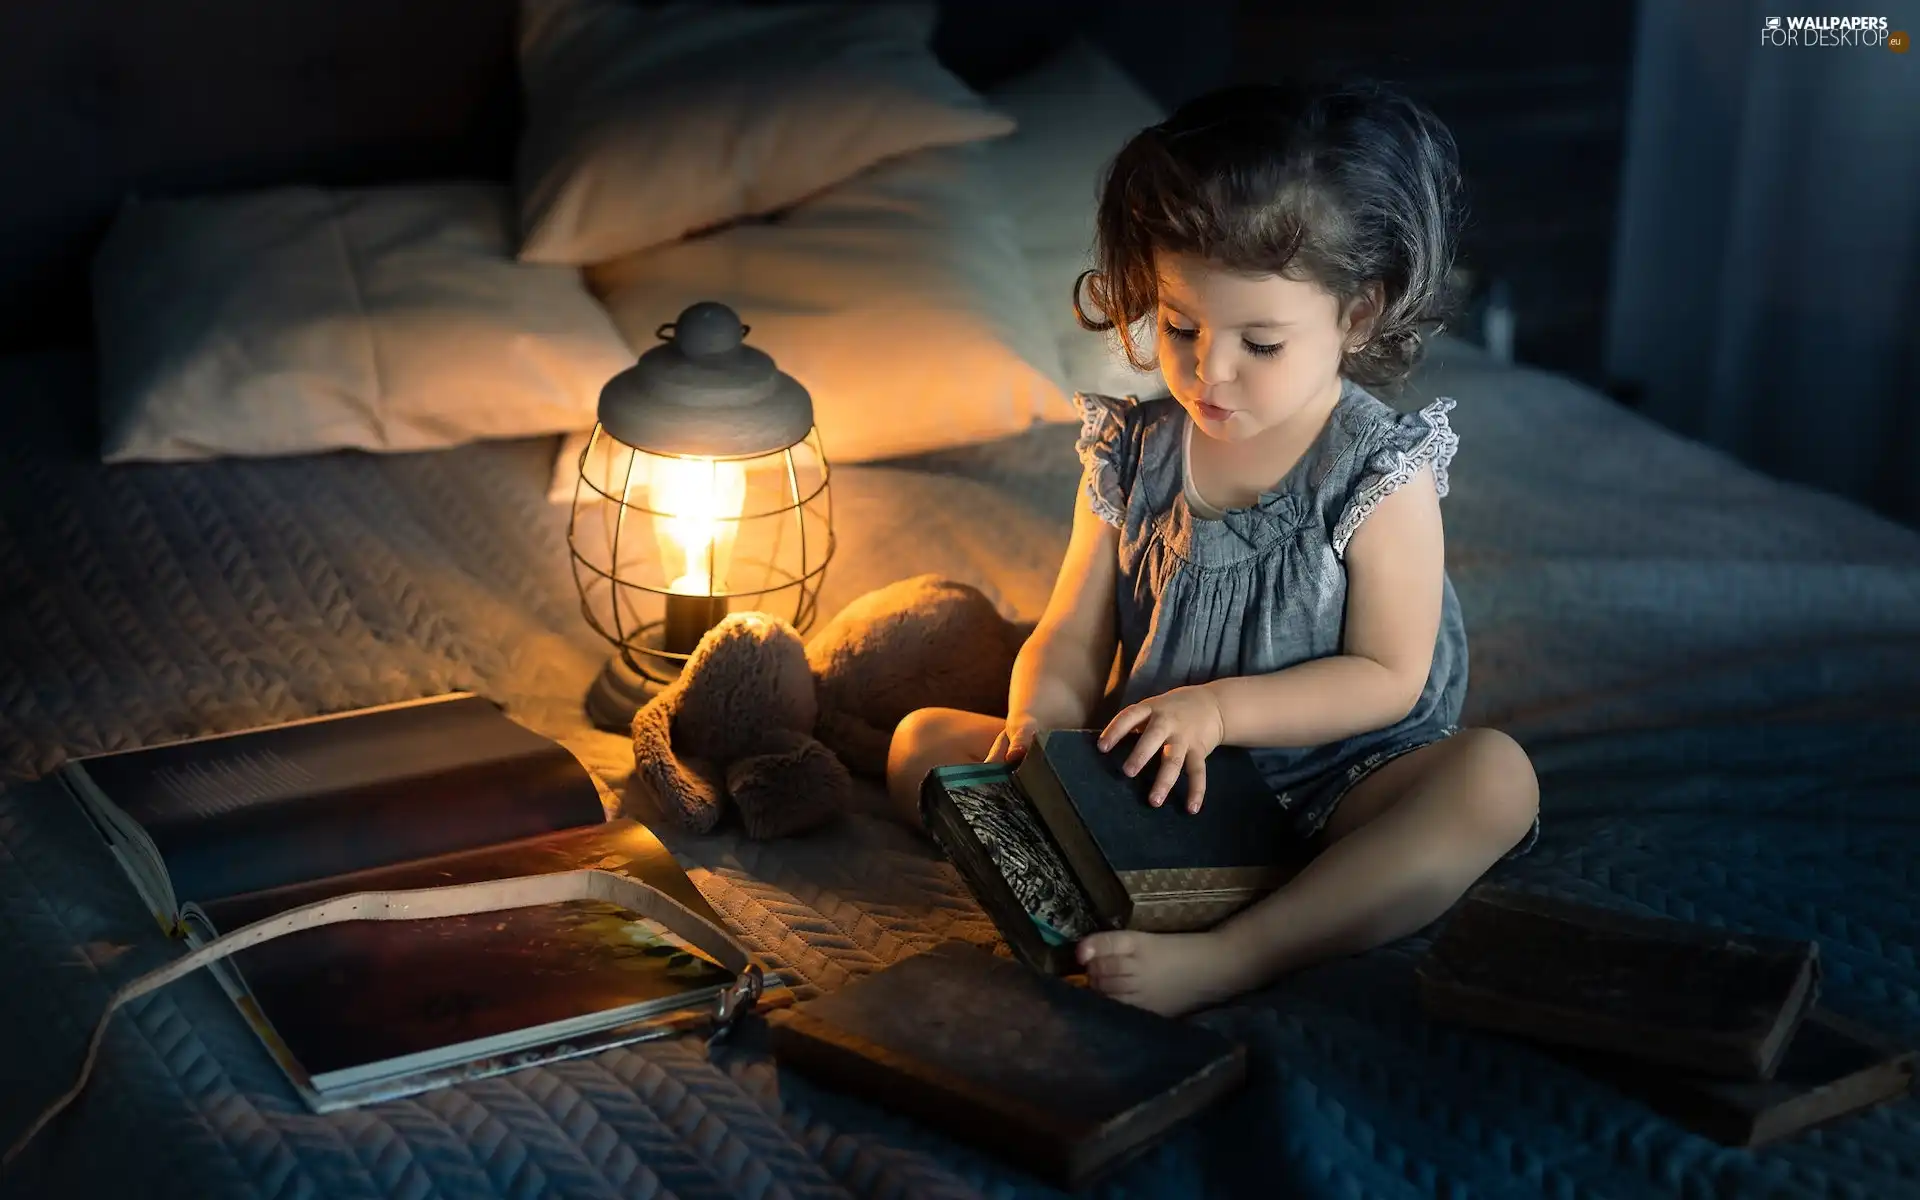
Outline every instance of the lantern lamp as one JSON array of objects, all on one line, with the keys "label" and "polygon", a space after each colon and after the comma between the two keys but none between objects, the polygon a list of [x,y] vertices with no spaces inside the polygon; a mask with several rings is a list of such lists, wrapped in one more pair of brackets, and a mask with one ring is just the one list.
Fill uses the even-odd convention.
[{"label": "lantern lamp", "polygon": [[745,339],[750,330],[727,305],[702,301],[655,331],[661,341],[601,389],[596,426],[581,456],[568,539],[584,617],[614,650],[586,697],[589,717],[602,729],[624,730],[642,703],[674,680],[699,639],[730,611],[760,611],[783,617],[804,633],[817,616],[819,588],[834,549],[828,470],[807,390]]}]

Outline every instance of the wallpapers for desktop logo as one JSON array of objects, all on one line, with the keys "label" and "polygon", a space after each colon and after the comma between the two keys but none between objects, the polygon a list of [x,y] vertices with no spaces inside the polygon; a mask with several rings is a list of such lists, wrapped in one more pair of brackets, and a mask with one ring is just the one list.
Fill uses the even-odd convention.
[{"label": "wallpapers for desktop logo", "polygon": [[1911,42],[1907,32],[1891,30],[1889,19],[1884,16],[1771,16],[1764,19],[1761,44],[1772,47],[1886,48],[1898,53],[1904,53]]}]

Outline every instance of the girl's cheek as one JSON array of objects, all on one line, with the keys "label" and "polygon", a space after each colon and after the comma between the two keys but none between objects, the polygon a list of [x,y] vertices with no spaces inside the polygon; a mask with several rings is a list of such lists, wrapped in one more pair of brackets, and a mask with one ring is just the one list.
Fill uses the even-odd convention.
[{"label": "girl's cheek", "polygon": [[1179,342],[1163,336],[1158,341],[1158,358],[1164,375],[1170,382],[1191,379],[1195,376],[1195,355],[1190,344]]}]

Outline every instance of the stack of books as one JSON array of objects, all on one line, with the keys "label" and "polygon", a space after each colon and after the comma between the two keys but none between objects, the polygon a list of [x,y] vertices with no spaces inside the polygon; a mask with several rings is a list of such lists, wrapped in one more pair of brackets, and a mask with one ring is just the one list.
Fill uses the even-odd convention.
[{"label": "stack of books", "polygon": [[1733,1146],[1761,1146],[1813,1125],[1907,1095],[1915,1070],[1915,1052],[1819,1005],[1821,975],[1817,942],[1755,935],[1483,884],[1468,895],[1449,917],[1417,972],[1423,1006],[1438,1019],[1527,1040],[1697,1132]]}]

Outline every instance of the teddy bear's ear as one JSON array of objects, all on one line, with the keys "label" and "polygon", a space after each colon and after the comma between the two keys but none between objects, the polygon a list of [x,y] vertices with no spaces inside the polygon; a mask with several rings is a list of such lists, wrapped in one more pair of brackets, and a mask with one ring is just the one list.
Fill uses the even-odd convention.
[{"label": "teddy bear's ear", "polygon": [[671,742],[671,695],[664,694],[649,701],[636,716],[633,727],[636,773],[649,785],[661,810],[691,832],[710,832],[722,816],[724,798],[712,769],[707,764],[675,755]]},{"label": "teddy bear's ear", "polygon": [[759,753],[733,762],[727,770],[727,787],[747,835],[756,839],[790,836],[819,826],[847,807],[854,783],[845,766],[826,746],[812,736],[789,730],[769,731]]}]

